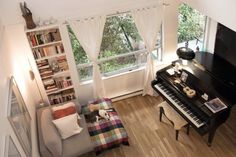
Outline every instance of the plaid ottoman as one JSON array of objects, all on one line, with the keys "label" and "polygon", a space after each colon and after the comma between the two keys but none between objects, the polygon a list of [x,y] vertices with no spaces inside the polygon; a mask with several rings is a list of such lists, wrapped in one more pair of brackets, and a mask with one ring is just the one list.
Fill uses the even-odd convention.
[{"label": "plaid ottoman", "polygon": [[[101,109],[110,109],[107,111],[110,117],[110,120],[106,120],[104,119],[97,122],[89,123],[87,123],[88,130],[92,141],[93,141],[95,145],[94,149],[97,155],[99,154],[105,150],[120,146],[120,144],[129,145],[127,132],[126,131],[117,113],[113,107],[112,104],[111,100],[106,98],[98,100],[94,101],[88,103],[90,104],[99,104]],[[82,109],[83,114],[87,115],[90,114],[90,113],[87,106],[83,106]]]}]

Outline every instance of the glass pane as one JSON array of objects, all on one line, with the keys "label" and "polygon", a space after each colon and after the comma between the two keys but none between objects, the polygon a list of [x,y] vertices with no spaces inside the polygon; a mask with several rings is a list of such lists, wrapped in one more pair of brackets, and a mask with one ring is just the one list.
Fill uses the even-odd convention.
[{"label": "glass pane", "polygon": [[204,36],[205,30],[206,16],[202,14],[198,11],[185,4],[181,4],[179,8],[179,17],[178,36],[178,47],[182,47],[185,46],[185,43],[188,42],[188,47],[194,50],[202,50],[203,46]]},{"label": "glass pane", "polygon": [[135,58],[138,58],[134,55],[130,55],[132,56],[121,57],[111,60],[101,63],[100,66],[102,73],[107,73],[120,70],[122,69],[126,69],[128,67],[135,67],[133,66],[138,65],[137,59]]},{"label": "glass pane", "polygon": [[[113,16],[106,19],[106,23],[104,29],[102,42],[101,47],[101,52],[99,56],[99,58],[104,58],[117,55],[120,54],[129,53],[127,52],[143,49],[145,48],[144,44],[140,37],[136,28],[133,20],[130,14],[120,14],[122,15]],[[116,67],[110,67],[110,69],[114,69]]]},{"label": "glass pane", "polygon": [[84,50],[77,39],[74,33],[69,25],[67,27],[71,43],[72,49],[74,56],[74,57],[76,64],[80,64],[87,63],[89,62],[88,58]]},{"label": "glass pane", "polygon": [[89,67],[79,68],[78,67],[78,71],[81,82],[82,81],[90,80],[92,77],[92,71],[93,73],[92,69],[93,70],[92,66],[87,66]]}]

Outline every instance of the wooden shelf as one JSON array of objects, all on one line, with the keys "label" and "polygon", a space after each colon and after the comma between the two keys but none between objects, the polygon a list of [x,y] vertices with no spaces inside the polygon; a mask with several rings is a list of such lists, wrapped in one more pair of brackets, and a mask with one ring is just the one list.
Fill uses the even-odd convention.
[{"label": "wooden shelf", "polygon": [[47,95],[55,94],[69,89],[73,89],[73,85],[67,87],[66,88],[60,89],[50,92],[49,92],[46,90]]},{"label": "wooden shelf", "polygon": [[65,70],[67,71],[61,71],[53,74],[52,77],[57,77],[64,76],[69,74],[69,70]]},{"label": "wooden shelf", "polygon": [[32,46],[32,49],[34,49],[43,47],[52,45],[56,45],[57,44],[62,43],[61,39],[60,41],[57,41],[43,44],[35,46]]},{"label": "wooden shelf", "polygon": [[25,32],[28,33],[33,32],[42,31],[50,29],[58,29],[59,28],[58,25],[60,23],[56,23],[54,24],[45,25],[41,26],[37,26],[37,27],[33,29],[29,29],[25,28]]},{"label": "wooden shelf", "polygon": [[[71,74],[69,72],[69,70],[65,70],[67,71],[63,71],[57,72],[49,76],[43,77],[40,78],[45,79],[55,77],[60,77]],[[40,69],[40,68],[39,67],[39,69]]]},{"label": "wooden shelf", "polygon": [[60,53],[62,54],[57,54],[49,56],[43,57],[39,59],[36,59],[36,61],[39,61],[52,58],[58,57],[65,56],[65,53]]}]

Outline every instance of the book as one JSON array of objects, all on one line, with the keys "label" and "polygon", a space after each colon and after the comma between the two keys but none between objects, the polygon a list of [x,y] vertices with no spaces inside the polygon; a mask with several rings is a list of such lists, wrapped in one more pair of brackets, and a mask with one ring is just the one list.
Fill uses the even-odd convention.
[{"label": "book", "polygon": [[218,98],[214,98],[216,99],[213,99],[205,103],[206,106],[214,113],[218,112],[228,107]]}]

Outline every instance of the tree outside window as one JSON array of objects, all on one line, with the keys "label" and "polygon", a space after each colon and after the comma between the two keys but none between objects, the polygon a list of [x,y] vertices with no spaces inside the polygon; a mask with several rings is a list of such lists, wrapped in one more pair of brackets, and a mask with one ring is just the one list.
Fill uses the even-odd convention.
[{"label": "tree outside window", "polygon": [[186,46],[185,45],[185,43],[188,42],[190,48],[191,48],[194,50],[198,49],[202,50],[204,37],[205,30],[206,16],[205,16],[198,11],[185,4],[181,4],[179,8],[179,16],[178,35],[178,47]]},{"label": "tree outside window", "polygon": [[[107,17],[104,29],[103,35],[99,57],[98,57],[100,69],[102,74],[106,76],[123,72],[137,68],[145,64],[146,62],[146,56],[144,55],[145,51],[145,46],[138,32],[130,13],[122,14],[114,16]],[[71,28],[68,25],[68,31],[70,39],[75,60],[80,78],[81,81],[91,79],[92,73],[92,65],[89,64],[89,61],[87,56],[76,37]],[[157,44],[159,47],[160,42],[160,38],[159,36]]]}]

